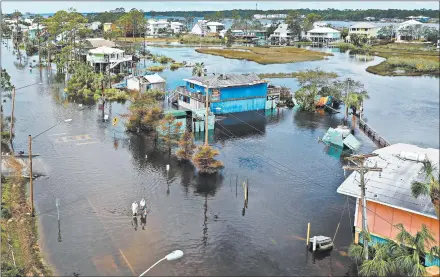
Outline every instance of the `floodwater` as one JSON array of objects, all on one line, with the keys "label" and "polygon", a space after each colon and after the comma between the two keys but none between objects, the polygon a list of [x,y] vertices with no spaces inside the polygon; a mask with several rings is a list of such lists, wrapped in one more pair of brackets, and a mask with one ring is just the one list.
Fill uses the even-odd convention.
[{"label": "floodwater", "polygon": [[[77,103],[68,103],[60,93],[63,87],[55,83],[54,76],[46,71],[21,69],[15,57],[2,45],[2,66],[7,69],[17,87],[40,82],[44,83],[16,91],[16,132],[15,147],[17,151],[27,147],[27,135],[36,134],[64,119],[72,118],[71,123],[63,123],[33,141],[33,152],[40,154],[48,175],[35,181],[35,202],[40,225],[40,237],[45,258],[54,268],[57,275],[139,275],[151,265],[173,250],[180,249],[185,253],[179,261],[163,262],[150,271],[148,275],[284,275],[337,276],[354,274],[354,265],[345,254],[352,239],[353,201],[346,208],[346,198],[335,191],[344,178],[341,160],[335,150],[317,142],[329,127],[334,127],[341,122],[341,115],[314,114],[292,110],[250,112],[231,115],[219,122],[211,136],[212,143],[220,152],[219,158],[226,164],[223,173],[214,177],[198,176],[192,166],[180,163],[163,152],[155,149],[153,139],[141,134],[124,134],[121,123],[114,129],[110,122],[102,122],[98,105],[85,103],[81,109]],[[438,147],[439,89],[438,79],[426,77],[392,78],[375,76],[365,72],[365,67],[380,60],[365,63],[345,54],[337,54],[326,61],[264,66],[249,62],[199,54],[188,48],[156,48],[151,52],[165,54],[179,61],[205,62],[208,72],[279,72],[318,67],[364,82],[372,97],[365,105],[366,116],[374,128],[392,142],[413,142],[425,146]],[[305,249],[307,222],[311,222],[311,235],[334,236],[338,222],[342,223],[335,239],[335,249],[328,255],[312,257]],[[134,200],[138,200],[146,198],[149,212],[144,230],[140,223],[135,231],[132,221],[130,206]],[[191,75],[191,68],[161,73],[166,79],[170,88],[182,83],[182,79]],[[111,118],[126,110],[127,104],[112,103],[104,108]],[[371,152],[376,146],[361,133],[356,133],[363,144],[361,152]],[[244,210],[244,196],[242,184],[247,179],[249,183],[249,207]],[[272,80],[296,89],[298,85],[293,79]],[[7,98],[4,104],[5,114],[10,114],[10,102]],[[60,222],[58,222],[56,203],[58,197]],[[170,172],[166,172],[166,164],[170,164]]]}]

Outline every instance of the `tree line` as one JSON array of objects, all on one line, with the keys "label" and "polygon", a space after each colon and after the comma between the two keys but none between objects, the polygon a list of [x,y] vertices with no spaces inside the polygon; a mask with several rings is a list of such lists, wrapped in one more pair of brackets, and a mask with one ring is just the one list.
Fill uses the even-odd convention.
[{"label": "tree line", "polygon": [[[313,9],[297,9],[269,10],[265,11],[252,9],[243,10],[239,9],[240,10],[228,10],[220,11],[220,13],[224,18],[234,18],[234,14],[238,14],[242,18],[250,18],[257,14],[287,14],[292,11],[296,11],[302,15],[307,15],[313,13],[319,15],[325,20],[346,20],[359,21],[364,20],[365,17],[386,18],[405,18],[411,16],[417,16],[421,15],[433,18],[439,18],[439,10],[416,9],[412,10],[390,9],[386,10],[378,9],[358,10],[348,9],[344,10],[332,9],[319,10]],[[146,13],[147,16],[152,15],[158,16],[156,15],[175,17],[183,17],[187,16],[198,17],[214,16],[219,13],[219,11],[179,11],[155,12],[151,11]]]}]

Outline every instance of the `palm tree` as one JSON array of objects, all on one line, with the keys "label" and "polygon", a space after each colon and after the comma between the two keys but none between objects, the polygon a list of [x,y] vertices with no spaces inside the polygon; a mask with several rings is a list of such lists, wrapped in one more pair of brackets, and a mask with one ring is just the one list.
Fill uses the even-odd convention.
[{"label": "palm tree", "polygon": [[436,176],[434,172],[436,170],[430,161],[426,161],[423,168],[426,175],[426,179],[425,182],[413,181],[411,188],[412,195],[416,198],[423,196],[431,196],[431,201],[434,205],[437,217],[440,215],[439,209],[440,201],[440,194],[439,175]]},{"label": "palm tree", "polygon": [[199,77],[207,75],[205,74],[205,70],[204,63],[202,62],[200,63],[196,63],[194,67],[193,66],[192,74],[193,76],[197,76]]},{"label": "palm tree", "polygon": [[393,275],[420,276],[425,276],[426,270],[422,261],[431,259],[435,255],[439,256],[439,249],[437,246],[431,247],[437,243],[431,231],[423,224],[420,231],[413,235],[406,231],[402,224],[395,225],[400,231],[396,237],[396,241],[390,240],[385,243],[375,243],[370,247],[369,260],[363,261],[363,254],[364,248],[359,245],[351,245],[349,251],[349,255],[355,262],[362,262],[359,268],[359,276],[389,276]]},{"label": "palm tree", "polygon": [[352,108],[355,114],[357,108],[358,110],[364,101],[369,98],[368,92],[364,89],[364,85],[360,82],[348,78],[341,82],[337,82],[336,87],[340,89],[342,93],[342,100],[345,106],[345,112],[344,121],[347,122],[348,118],[348,108]]}]

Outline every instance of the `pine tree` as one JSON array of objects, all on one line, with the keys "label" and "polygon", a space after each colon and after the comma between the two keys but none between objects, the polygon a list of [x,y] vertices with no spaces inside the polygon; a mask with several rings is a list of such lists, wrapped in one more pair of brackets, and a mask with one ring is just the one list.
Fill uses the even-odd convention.
[{"label": "pine tree", "polygon": [[211,146],[207,145],[203,145],[198,148],[198,152],[194,155],[193,160],[194,165],[196,166],[200,173],[203,173],[212,174],[217,172],[223,168],[223,164],[221,161],[217,161],[215,158],[219,153],[219,151],[213,149]]},{"label": "pine tree", "polygon": [[164,144],[164,148],[168,150],[170,154],[171,152],[171,148],[179,143],[178,142],[178,141],[180,129],[182,125],[182,122],[177,122],[175,118],[172,114],[166,114],[162,120],[160,121],[159,128],[159,138],[163,139]]},{"label": "pine tree", "polygon": [[178,144],[179,144],[180,148],[176,153],[177,156],[179,160],[191,160],[191,159],[194,154],[194,148],[195,150],[196,146],[194,143],[194,137],[192,133],[187,131],[181,136],[181,137]]}]

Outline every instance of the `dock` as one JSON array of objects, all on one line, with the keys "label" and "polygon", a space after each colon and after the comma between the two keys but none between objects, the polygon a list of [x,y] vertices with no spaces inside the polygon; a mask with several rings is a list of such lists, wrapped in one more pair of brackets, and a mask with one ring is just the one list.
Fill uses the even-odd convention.
[{"label": "dock", "polygon": [[373,142],[377,143],[378,144],[380,148],[389,146],[391,144],[386,140],[376,131],[369,125],[364,121],[361,119],[359,119],[359,129],[363,131],[367,136],[373,140]]}]

